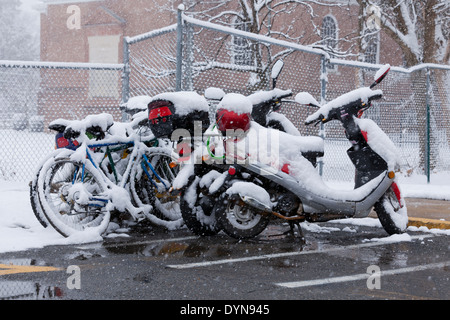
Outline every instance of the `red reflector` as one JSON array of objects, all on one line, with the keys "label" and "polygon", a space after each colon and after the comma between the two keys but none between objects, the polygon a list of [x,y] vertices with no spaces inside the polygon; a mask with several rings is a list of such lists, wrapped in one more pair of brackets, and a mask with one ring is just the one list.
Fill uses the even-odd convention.
[{"label": "red reflector", "polygon": [[283,165],[281,171],[287,174],[289,174],[289,163],[288,165],[287,163]]},{"label": "red reflector", "polygon": [[59,139],[58,137],[56,144],[57,144],[57,148],[64,148],[68,146],[69,145],[69,141],[65,138],[64,137],[60,137]]},{"label": "red reflector", "polygon": [[187,161],[190,159],[191,151],[190,145],[187,143],[181,143],[177,145],[177,151],[179,155],[179,157],[178,161],[181,162]]},{"label": "red reflector", "polygon": [[228,173],[231,175],[235,175],[236,173],[236,169],[234,167],[230,167],[228,170]]},{"label": "red reflector", "polygon": [[149,113],[149,118],[150,120],[158,118],[172,115],[172,113],[168,107],[160,107],[162,108],[158,108],[152,109]]},{"label": "red reflector", "polygon": [[361,129],[361,132],[363,136],[367,143],[368,140],[367,133],[367,131],[362,131]]},{"label": "red reflector", "polygon": [[392,189],[399,203],[401,208],[403,207],[401,199],[401,195],[400,190],[398,186],[394,181],[391,186]]},{"label": "red reflector", "polygon": [[217,112],[218,125],[219,131],[225,132],[227,129],[234,130],[242,129],[245,133],[250,127],[250,121],[251,121],[250,117],[251,117],[249,113],[238,114],[236,112],[225,109],[219,109]]}]

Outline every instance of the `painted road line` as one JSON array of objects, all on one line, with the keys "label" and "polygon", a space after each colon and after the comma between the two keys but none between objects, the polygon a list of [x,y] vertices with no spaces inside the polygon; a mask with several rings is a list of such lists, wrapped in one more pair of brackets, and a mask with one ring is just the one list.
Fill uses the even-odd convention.
[{"label": "painted road line", "polygon": [[199,239],[199,237],[197,236],[186,236],[188,237],[171,238],[161,239],[157,239],[145,241],[127,242],[113,243],[109,244],[101,243],[97,243],[89,245],[78,246],[77,249],[83,250],[92,249],[106,248],[113,247],[134,246],[135,245],[143,245],[159,243],[172,242],[191,240]]},{"label": "painted road line", "polygon": [[59,271],[63,269],[59,268],[52,267],[38,266],[26,266],[20,265],[4,264],[0,264],[0,276],[3,275],[15,274],[26,273],[44,272],[55,271]]},{"label": "painted road line", "polygon": [[[359,274],[347,276],[336,277],[301,281],[283,282],[279,283],[275,283],[275,285],[288,288],[296,288],[313,286],[330,284],[337,283],[347,282],[361,280],[367,280],[370,276],[369,272],[364,274]],[[432,269],[436,269],[443,268],[450,265],[450,261],[445,262],[415,266],[389,270],[380,270],[380,277],[384,276],[421,271]]]},{"label": "painted road line", "polygon": [[[387,240],[385,241],[378,241],[361,243],[359,244],[333,248],[317,250],[289,252],[269,254],[237,258],[223,259],[219,260],[207,261],[192,263],[172,265],[168,265],[165,267],[176,269],[185,269],[201,267],[206,267],[216,265],[235,263],[269,259],[280,258],[303,255],[311,254],[337,252],[341,251],[361,248],[378,246],[387,244],[398,243],[398,241],[393,240],[391,241]],[[411,240],[418,239],[422,239],[432,237],[435,235],[418,235],[416,236],[411,236]]]}]

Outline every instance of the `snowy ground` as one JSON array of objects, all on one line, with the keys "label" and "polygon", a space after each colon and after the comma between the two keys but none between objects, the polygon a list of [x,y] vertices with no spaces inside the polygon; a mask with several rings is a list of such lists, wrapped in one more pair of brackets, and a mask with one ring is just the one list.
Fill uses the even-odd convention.
[{"label": "snowy ground", "polygon": [[[0,252],[10,252],[42,247],[52,245],[76,244],[102,240],[95,236],[65,238],[51,228],[44,229],[35,218],[30,205],[28,184],[23,182],[0,181]],[[425,198],[446,200],[450,201],[450,174],[433,175],[431,178],[431,183],[427,185],[425,176],[410,177],[401,179],[401,186],[405,197]],[[376,219],[368,218],[363,219],[345,219],[352,224],[368,224],[372,226],[381,227]],[[321,226],[305,226],[305,229],[314,232],[321,232]],[[350,188],[349,184],[341,185],[337,183],[329,183],[333,187]],[[400,237],[399,240],[408,240],[408,237]],[[422,227],[421,231],[432,231]],[[409,227],[411,231],[415,231],[413,227]],[[326,229],[323,229],[324,232],[330,232]],[[450,234],[445,230],[444,234]]]}]

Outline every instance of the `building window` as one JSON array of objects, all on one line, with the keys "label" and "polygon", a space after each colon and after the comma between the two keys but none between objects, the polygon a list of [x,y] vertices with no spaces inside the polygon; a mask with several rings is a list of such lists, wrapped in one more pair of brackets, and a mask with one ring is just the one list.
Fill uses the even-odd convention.
[{"label": "building window", "polygon": [[[254,65],[254,55],[252,47],[251,41],[246,38],[241,37],[234,35],[232,41],[233,45],[232,46],[232,63],[239,65],[250,66]],[[249,32],[250,30],[250,25],[248,22],[244,22],[236,19],[235,28],[238,30]]]},{"label": "building window", "polygon": [[322,41],[325,46],[331,49],[335,49],[337,45],[337,24],[334,18],[330,16],[326,16],[323,20],[322,25]]},{"label": "building window", "polygon": [[364,61],[368,63],[377,64],[379,60],[379,34],[377,33],[373,35],[371,35],[366,37],[366,45],[364,53]]},{"label": "building window", "polygon": [[[336,49],[338,41],[338,32],[337,23],[334,17],[330,16],[325,16],[322,22],[322,27],[321,32],[322,42],[325,47],[325,49],[329,52],[331,57],[333,57],[333,56],[332,52]],[[332,69],[336,68],[332,65],[327,65],[327,68]]]},{"label": "building window", "polygon": [[[93,36],[88,38],[89,50],[89,63],[107,63],[114,64],[118,63],[119,57],[119,51],[120,35],[115,35],[111,36]],[[89,84],[89,98],[112,98],[119,99],[119,91],[115,84],[119,84],[120,75],[117,71],[109,70],[90,70]]]}]

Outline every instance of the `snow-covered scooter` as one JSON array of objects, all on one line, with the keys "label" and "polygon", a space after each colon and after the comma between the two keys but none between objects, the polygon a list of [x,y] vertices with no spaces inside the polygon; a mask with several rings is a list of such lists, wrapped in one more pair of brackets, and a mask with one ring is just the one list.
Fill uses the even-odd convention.
[{"label": "snow-covered scooter", "polygon": [[[174,181],[174,190],[181,190],[181,212],[186,225],[193,232],[198,235],[214,235],[222,229],[215,218],[211,213],[215,202],[220,194],[220,190],[213,187],[223,185],[228,176],[228,165],[222,156],[217,157],[209,150],[198,148],[195,152],[191,154],[190,164],[184,164],[183,169]],[[227,112],[222,99],[226,96],[225,101],[235,94],[227,94],[221,89],[212,87],[205,90],[205,97],[219,106],[216,115],[217,124],[213,124],[219,137],[218,142],[222,143],[227,128],[243,128],[250,126],[250,122],[255,122],[253,126],[259,125],[266,128],[272,128],[276,132],[281,131],[293,136],[300,136],[300,132],[286,116],[278,112],[282,105],[282,100],[293,95],[291,90],[284,90],[276,88],[276,83],[284,64],[282,60],[278,60],[273,66],[271,76],[273,83],[272,90],[255,92],[247,97],[242,96],[247,104],[247,112]],[[319,137],[314,137],[315,144],[313,148],[299,148],[299,152],[315,166],[317,158],[323,156],[323,143]],[[215,135],[211,130],[206,135],[205,143],[210,150],[210,134]],[[242,106],[238,106],[238,110],[242,111]]]},{"label": "snow-covered scooter", "polygon": [[[314,143],[308,143],[307,139],[316,137],[296,137],[277,131],[279,139],[278,160],[264,163],[259,161],[260,153],[256,158],[253,148],[254,144],[246,138],[239,141],[246,153],[245,163],[236,163],[229,165],[228,171],[217,177],[210,187],[210,197],[216,194],[211,216],[217,218],[217,223],[228,235],[240,239],[254,237],[264,230],[273,216],[289,221],[292,232],[297,225],[301,234],[299,221],[320,222],[334,219],[367,217],[373,207],[387,234],[403,233],[407,224],[407,210],[395,178],[395,172],[398,168],[398,155],[395,146],[387,136],[372,120],[360,118],[363,111],[371,107],[371,102],[382,97],[382,90],[372,90],[386,75],[390,68],[387,64],[375,74],[375,81],[370,87],[357,89],[343,95],[321,106],[309,93],[299,93],[294,99],[300,104],[316,106],[318,110],[306,119],[306,124],[323,123],[334,120],[340,121],[352,146],[347,152],[356,169],[355,186],[354,190],[334,190],[326,185],[312,164],[297,152],[292,152],[297,148],[304,149],[314,149]],[[264,131],[264,136],[273,134],[270,130],[252,123],[246,137],[251,136],[251,130]],[[236,103],[240,105],[246,104],[242,101]]]}]

